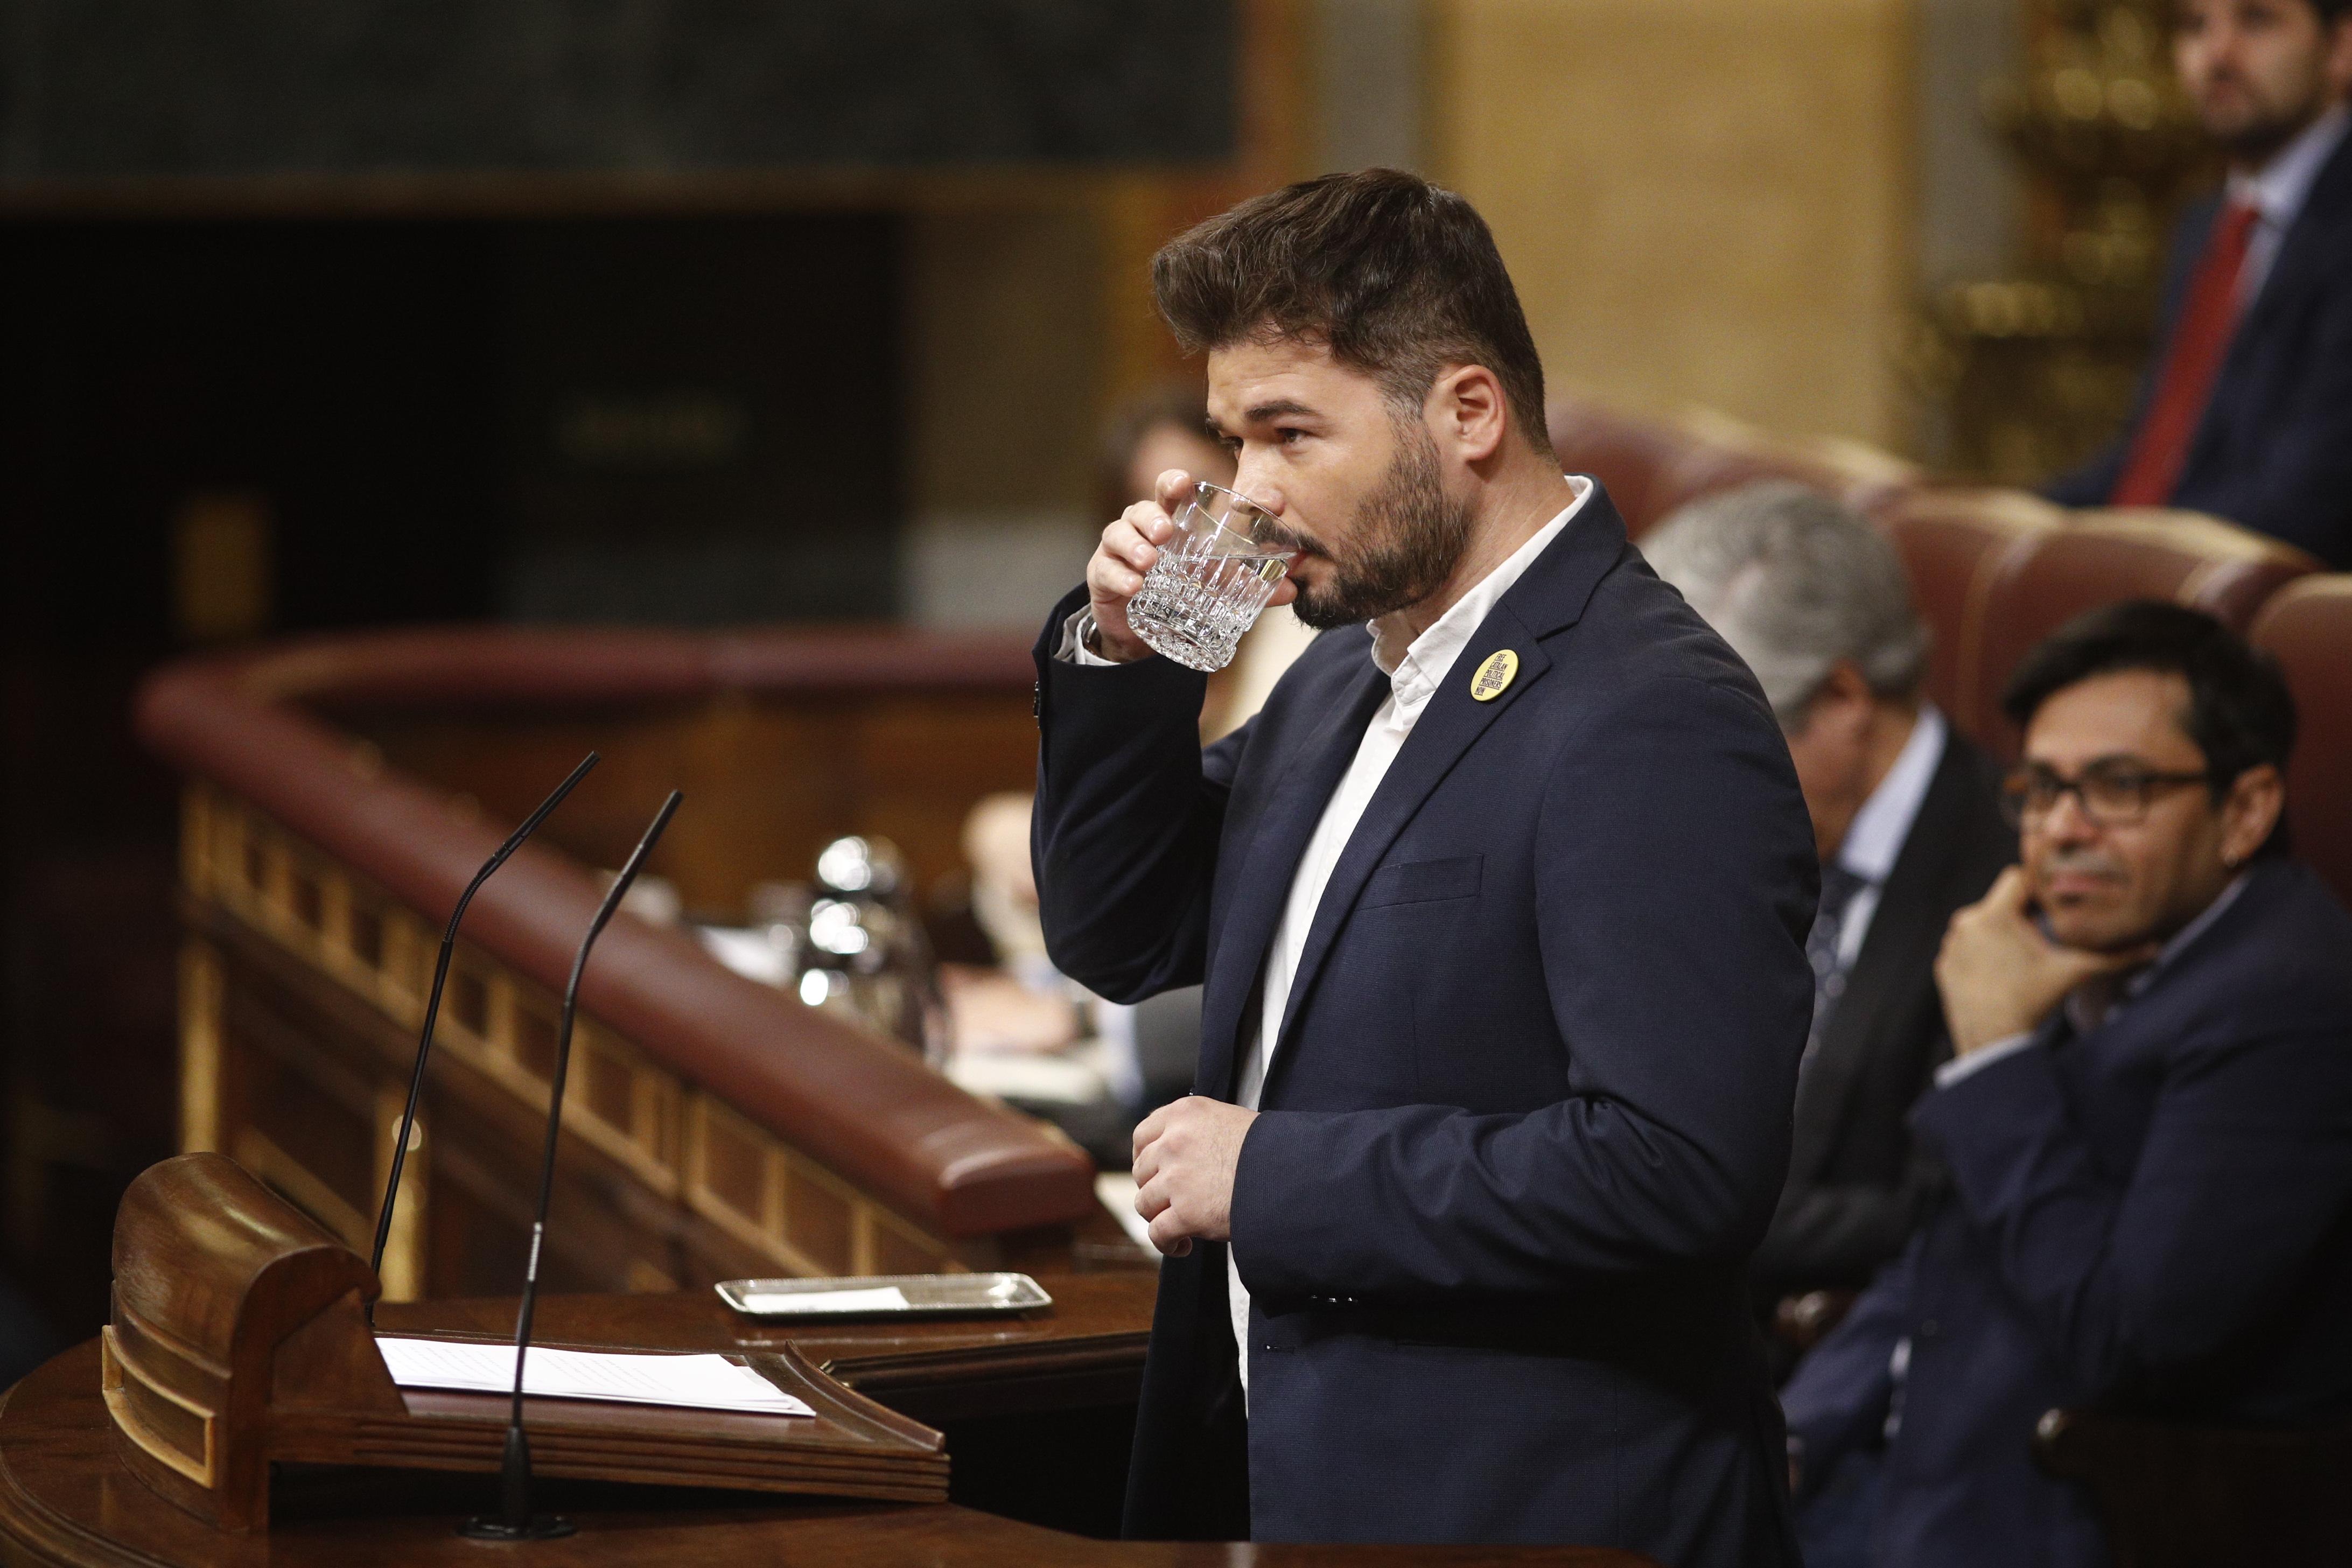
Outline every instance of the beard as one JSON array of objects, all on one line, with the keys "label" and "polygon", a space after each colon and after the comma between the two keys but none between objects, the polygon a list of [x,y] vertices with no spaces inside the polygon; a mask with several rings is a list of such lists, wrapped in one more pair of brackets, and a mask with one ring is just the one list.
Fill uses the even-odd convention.
[{"label": "beard", "polygon": [[1326,630],[1364,622],[1415,604],[1437,592],[1455,570],[1467,545],[1474,521],[1471,506],[1444,495],[1435,443],[1423,426],[1400,422],[1400,449],[1360,513],[1361,542],[1339,555],[1302,538],[1297,541],[1303,552],[1323,555],[1333,563],[1328,581],[1311,590],[1302,584],[1292,607],[1299,621],[1315,629]]},{"label": "beard", "polygon": [[[2281,150],[2324,111],[2327,102],[2323,78],[2267,93],[2242,76],[2231,75],[2225,84],[2236,89],[2231,102],[2210,94],[2198,105],[2200,118],[2209,136],[2230,159],[2256,166]],[[2216,90],[2225,83],[2215,82]]]}]

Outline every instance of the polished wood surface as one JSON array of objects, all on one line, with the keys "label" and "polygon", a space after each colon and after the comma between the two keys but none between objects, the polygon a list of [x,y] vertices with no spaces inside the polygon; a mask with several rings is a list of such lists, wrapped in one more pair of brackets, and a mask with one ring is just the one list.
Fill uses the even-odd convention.
[{"label": "polished wood surface", "polygon": [[[1103,1563],[1157,1568],[1555,1564],[1579,1568],[1639,1568],[1643,1558],[1580,1548],[1264,1547],[1207,1543],[1121,1543],[1077,1536],[958,1505],[855,1502],[552,1481],[540,1488],[539,1505],[564,1510],[581,1527],[572,1539],[521,1546],[488,1546],[457,1537],[455,1525],[492,1502],[487,1478],[332,1468],[281,1474],[269,1531],[245,1535],[205,1528],[139,1482],[111,1449],[94,1342],[66,1352],[16,1386],[0,1407],[0,1559],[91,1568],[285,1568],[308,1564],[484,1563],[486,1552],[527,1552],[545,1566],[826,1563],[867,1568]],[[1146,1274],[1042,1276],[1055,1306],[1022,1318],[843,1322],[808,1332],[741,1318],[705,1291],[662,1296],[547,1298],[539,1310],[545,1342],[580,1347],[709,1350],[755,1356],[788,1352],[908,1412],[920,1405],[1048,1422],[1077,1416],[1099,1400],[1133,1399],[1153,1283]],[[476,1300],[385,1306],[379,1318],[385,1331],[500,1338],[512,1328],[512,1301]],[[950,1441],[956,1468],[978,1468],[989,1458]],[[1024,1466],[1046,1458],[1016,1453],[998,1458]]]},{"label": "polished wood surface", "polygon": [[[152,1492],[206,1524],[233,1533],[265,1530],[272,1518],[272,1481],[287,1463],[497,1472],[510,1421],[508,1398],[478,1393],[396,1387],[365,1314],[379,1288],[365,1262],[232,1162],[201,1152],[151,1166],[128,1190],[114,1235],[114,1310],[100,1341],[101,1390],[118,1458]],[[751,1367],[808,1407],[801,1418],[573,1400],[525,1401],[536,1468],[546,1476],[665,1486],[689,1485],[915,1502],[945,1500],[949,1465],[943,1435],[824,1373],[795,1343],[732,1346]],[[608,1331],[616,1348],[643,1348]],[[504,1346],[512,1329],[487,1336]]]}]

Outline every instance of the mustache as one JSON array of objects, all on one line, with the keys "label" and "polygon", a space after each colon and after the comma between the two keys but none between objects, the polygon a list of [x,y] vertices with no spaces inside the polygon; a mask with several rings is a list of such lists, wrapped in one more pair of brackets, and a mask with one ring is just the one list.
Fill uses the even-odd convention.
[{"label": "mustache", "polygon": [[1265,543],[1276,549],[1301,556],[1328,556],[1328,552],[1307,535],[1268,516],[1256,530],[1257,536]]},{"label": "mustache", "polygon": [[2126,871],[2111,856],[2094,850],[2056,852],[2042,863],[2038,868],[2042,875],[2087,875],[2108,879],[2123,879]]}]

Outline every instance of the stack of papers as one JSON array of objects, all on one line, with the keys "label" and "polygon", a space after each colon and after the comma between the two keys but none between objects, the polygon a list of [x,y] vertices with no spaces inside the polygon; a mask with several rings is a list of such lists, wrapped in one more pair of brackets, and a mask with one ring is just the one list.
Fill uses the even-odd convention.
[{"label": "stack of papers", "polygon": [[799,1312],[814,1315],[908,1310],[910,1305],[903,1292],[896,1285],[870,1288],[792,1292],[746,1292],[741,1299],[744,1310],[754,1312]]},{"label": "stack of papers", "polygon": [[[533,1346],[528,1352],[523,1390],[529,1396],[633,1403],[731,1412],[811,1416],[815,1413],[803,1401],[784,1393],[753,1371],[715,1353],[664,1354],[568,1351]],[[395,1384],[404,1387],[446,1389],[507,1394],[512,1388],[516,1353],[512,1345],[379,1336],[376,1342]]]}]

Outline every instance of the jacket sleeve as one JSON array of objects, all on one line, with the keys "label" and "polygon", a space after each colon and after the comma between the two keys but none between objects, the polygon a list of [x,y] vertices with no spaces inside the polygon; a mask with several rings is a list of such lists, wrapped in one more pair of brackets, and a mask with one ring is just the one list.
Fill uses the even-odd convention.
[{"label": "jacket sleeve", "polygon": [[2352,284],[2337,283],[2317,318],[2310,346],[2301,356],[2302,378],[2282,402],[2277,416],[2263,434],[2261,461],[2242,466],[2218,484],[2203,486],[2182,501],[2309,551],[2339,570],[2352,568]]},{"label": "jacket sleeve", "polygon": [[1921,1234],[1874,1280],[1836,1328],[1799,1363],[1780,1396],[1789,1432],[1801,1447],[1801,1495],[1809,1494],[1829,1477],[1842,1456],[1854,1448],[1875,1446],[1884,1431],[1894,1395],[1893,1355],[1913,1319],[1913,1283],[1925,1236]]},{"label": "jacket sleeve", "polygon": [[1759,699],[1728,682],[1675,679],[1641,683],[1560,742],[1543,790],[1535,836],[1537,941],[1552,1016],[1526,1020],[1531,1038],[1494,1043],[1497,1050],[1565,1053],[1569,1098],[1526,1114],[1477,1114],[1444,1105],[1260,1115],[1245,1136],[1236,1179],[1232,1242],[1244,1282],[1269,1297],[1338,1294],[1428,1300],[1456,1291],[1558,1292],[1592,1277],[1745,1258],[1763,1233],[1786,1174],[1795,1072],[1807,1031],[1812,987],[1801,944],[1818,888],[1811,834],[1782,739]]},{"label": "jacket sleeve", "polygon": [[2087,1388],[2103,1394],[2128,1390],[2156,1393],[2261,1323],[2291,1293],[2352,1195],[2352,1034],[2341,1027],[2185,1040],[2167,1065],[2147,1136],[2128,1174],[2096,1154],[2071,1113],[2051,1049],[2038,1044],[1927,1097],[1915,1123],[1942,1146],[1959,1200],[1988,1240],[2011,1294],[2038,1323],[2045,1341]]},{"label": "jacket sleeve", "polygon": [[1216,851],[1234,772],[1253,725],[1245,725],[1203,753],[1197,731],[1206,677],[1160,657],[1108,667],[1079,666],[1055,658],[1067,617],[1087,603],[1081,587],[1055,606],[1036,647],[1040,755],[1032,833],[1033,863],[1048,953],[1058,970],[1108,1000],[1127,1004],[1202,980]]}]

